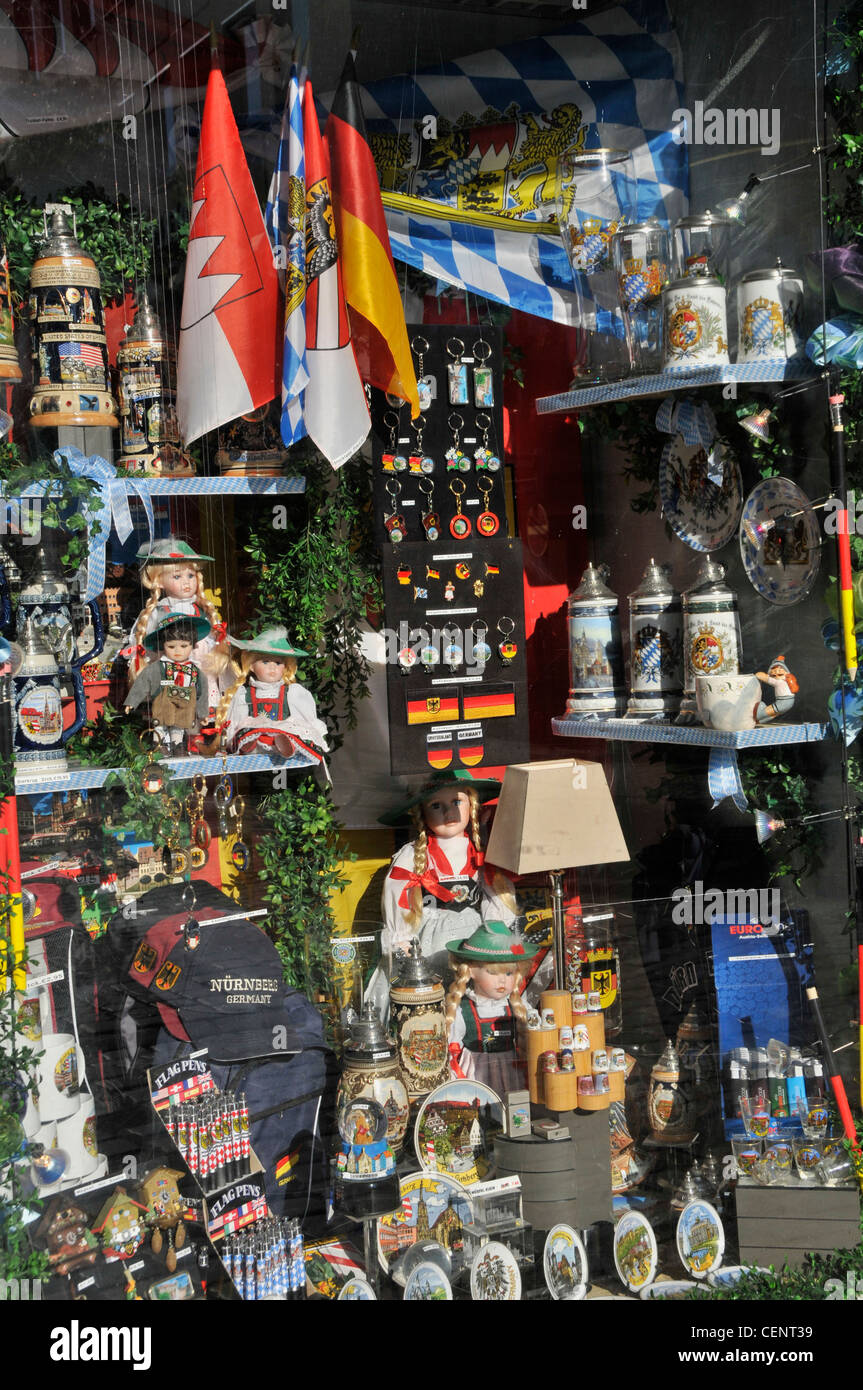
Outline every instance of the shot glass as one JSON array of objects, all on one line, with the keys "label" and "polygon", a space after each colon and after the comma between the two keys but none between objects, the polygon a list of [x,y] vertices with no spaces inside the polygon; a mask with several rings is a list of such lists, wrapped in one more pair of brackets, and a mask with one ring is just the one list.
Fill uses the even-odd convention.
[{"label": "shot glass", "polygon": [[775,1121],[772,1121],[769,1111],[761,1109],[754,1110],[746,1095],[741,1097],[740,1108],[747,1137],[751,1139],[766,1139],[771,1133],[775,1133],[777,1127]]},{"label": "shot glass", "polygon": [[814,1138],[804,1136],[793,1139],[795,1165],[801,1182],[812,1183],[819,1181],[818,1167],[824,1156],[824,1144],[822,1140]]},{"label": "shot glass", "polygon": [[826,1136],[829,1123],[829,1111],[827,1105],[820,1101],[806,1102],[798,1099],[797,1112],[800,1119],[804,1137],[812,1139],[822,1138]]},{"label": "shot glass", "polygon": [[742,1176],[752,1176],[755,1168],[762,1158],[763,1150],[763,1141],[759,1139],[746,1138],[732,1138],[731,1142],[738,1174]]},{"label": "shot glass", "polygon": [[843,1149],[838,1149],[822,1157],[817,1169],[822,1182],[827,1186],[834,1187],[849,1182],[855,1178],[855,1171],[854,1164],[849,1154]]}]

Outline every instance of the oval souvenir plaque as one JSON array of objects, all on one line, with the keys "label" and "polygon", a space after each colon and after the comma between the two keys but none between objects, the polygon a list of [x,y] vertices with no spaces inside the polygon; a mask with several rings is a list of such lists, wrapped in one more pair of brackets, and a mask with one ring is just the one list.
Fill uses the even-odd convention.
[{"label": "oval souvenir plaque", "polygon": [[725,1237],[723,1225],[719,1214],[711,1204],[702,1200],[696,1200],[689,1203],[681,1213],[677,1224],[676,1243],[681,1262],[694,1279],[703,1280],[721,1265],[725,1247]]},{"label": "oval souvenir plaque", "polygon": [[521,1277],[517,1260],[510,1250],[500,1242],[490,1241],[479,1250],[472,1263],[470,1273],[470,1286],[472,1299],[476,1301],[518,1301],[521,1297]]},{"label": "oval souvenir plaque", "polygon": [[656,1276],[658,1259],[656,1238],[651,1226],[645,1217],[635,1212],[625,1212],[617,1222],[614,1235],[614,1262],[620,1280],[630,1292],[638,1292],[652,1283]]},{"label": "oval souvenir plaque", "polygon": [[556,1224],[549,1232],[544,1246],[543,1263],[545,1282],[554,1300],[579,1300],[585,1298],[588,1284],[588,1264],[586,1250],[578,1233],[568,1224]]}]

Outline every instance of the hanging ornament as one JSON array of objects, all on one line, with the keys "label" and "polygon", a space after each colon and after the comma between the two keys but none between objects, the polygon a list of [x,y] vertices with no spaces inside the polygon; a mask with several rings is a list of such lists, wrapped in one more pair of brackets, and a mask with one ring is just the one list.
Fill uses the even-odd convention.
[{"label": "hanging ornament", "polygon": [[67,216],[68,206],[48,205],[44,211],[53,213],[50,234],[45,220],[47,242],[33,265],[30,280],[30,317],[33,340],[33,369],[34,393],[30,402],[31,426],[40,427],[118,425],[116,406],[110,392],[109,369],[98,269],[79,244]]}]

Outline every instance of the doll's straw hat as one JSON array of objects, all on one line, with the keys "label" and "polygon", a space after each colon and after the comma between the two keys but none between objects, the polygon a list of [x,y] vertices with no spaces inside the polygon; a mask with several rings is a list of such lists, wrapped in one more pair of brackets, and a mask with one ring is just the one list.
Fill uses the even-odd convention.
[{"label": "doll's straw hat", "polygon": [[136,552],[136,561],[146,563],[170,563],[186,561],[199,562],[212,562],[214,557],[196,552],[187,542],[174,537],[168,537],[156,541],[150,546],[143,546]]},{"label": "doll's straw hat", "polygon": [[466,961],[493,964],[524,961],[532,958],[539,948],[528,944],[521,938],[512,934],[502,921],[488,920],[475,930],[469,938],[446,942],[446,949]]},{"label": "doll's straw hat", "polygon": [[149,651],[155,652],[165,640],[171,640],[171,629],[178,628],[191,628],[195,635],[194,642],[199,642],[211,632],[211,625],[206,618],[182,612],[169,612],[143,640],[144,647]]},{"label": "doll's straw hat", "polygon": [[452,771],[439,771],[434,774],[414,793],[405,802],[379,818],[379,823],[388,826],[398,825],[405,819],[412,808],[420,805],[446,790],[454,788],[465,791],[471,788],[475,790],[481,803],[495,799],[500,793],[502,783],[493,779],[474,779],[466,769],[456,769]]},{"label": "doll's straw hat", "polygon": [[281,657],[307,657],[309,653],[293,645],[289,640],[287,630],[284,626],[270,626],[248,639],[240,640],[227,634],[226,640],[239,650]]}]

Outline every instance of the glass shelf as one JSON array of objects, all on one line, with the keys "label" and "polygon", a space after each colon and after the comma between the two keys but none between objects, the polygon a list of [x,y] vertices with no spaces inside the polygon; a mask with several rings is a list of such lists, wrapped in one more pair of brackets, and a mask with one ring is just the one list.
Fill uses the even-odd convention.
[{"label": "glass shelf", "polygon": [[659,743],[714,748],[737,749],[823,741],[829,734],[829,725],[815,722],[792,724],[773,724],[755,729],[730,733],[711,730],[697,724],[679,726],[668,722],[655,722],[625,718],[571,717],[564,716],[552,720],[552,732],[558,736]]},{"label": "glass shelf", "polygon": [[535,405],[538,415],[565,413],[587,406],[665,394],[670,391],[681,391],[731,383],[743,383],[754,386],[811,379],[815,381],[820,375],[807,363],[790,362],[777,364],[733,364],[726,366],[672,369],[653,375],[627,378],[603,385],[587,385],[552,396],[538,398]]},{"label": "glass shelf", "polygon": [[125,483],[128,492],[146,492],[153,496],[255,495],[270,495],[303,494],[306,489],[306,480],[304,476],[250,477],[225,477],[137,478],[133,475],[121,475],[118,480]]},{"label": "glass shelf", "polygon": [[[187,757],[175,759],[154,760],[162,768],[169,772],[172,780],[188,780],[198,775],[218,777],[224,771],[235,773],[298,771],[318,766],[318,760],[305,753],[296,753],[290,758],[276,761],[264,754],[229,756],[226,761],[219,757]],[[44,769],[30,774],[23,772],[16,775],[15,787],[17,795],[36,794],[103,787],[113,773],[123,773],[123,768],[106,768],[80,765],[70,767],[64,772],[52,772]]]}]

